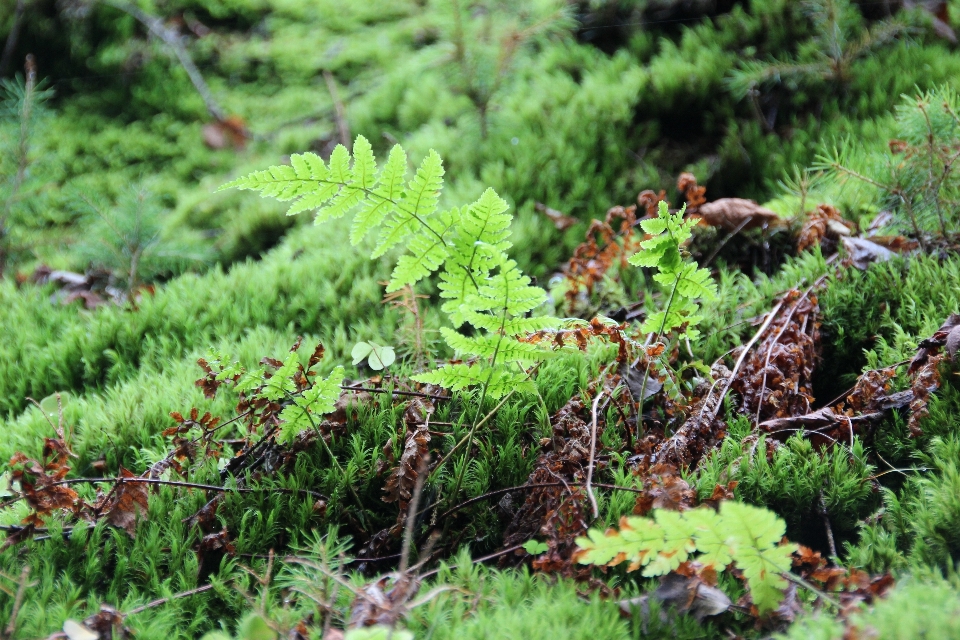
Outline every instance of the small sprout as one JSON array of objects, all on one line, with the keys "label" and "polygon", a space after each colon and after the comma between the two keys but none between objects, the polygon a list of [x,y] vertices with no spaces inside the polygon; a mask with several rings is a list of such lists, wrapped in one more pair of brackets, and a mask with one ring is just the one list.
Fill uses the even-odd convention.
[{"label": "small sprout", "polygon": [[544,553],[548,550],[548,546],[546,543],[532,539],[523,544],[523,548],[529,555],[540,555]]},{"label": "small sprout", "polygon": [[367,342],[360,342],[355,345],[352,351],[353,364],[356,365],[366,359],[369,367],[374,370],[378,371],[388,367],[396,361],[396,355],[393,347],[379,345],[371,341]]}]

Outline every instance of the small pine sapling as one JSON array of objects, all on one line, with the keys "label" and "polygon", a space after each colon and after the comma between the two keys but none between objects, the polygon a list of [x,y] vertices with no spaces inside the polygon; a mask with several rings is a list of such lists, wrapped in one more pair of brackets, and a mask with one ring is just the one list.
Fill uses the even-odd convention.
[{"label": "small pine sapling", "polygon": [[791,570],[791,556],[798,548],[796,544],[782,542],[786,527],[785,522],[769,510],[733,501],[723,501],[718,512],[706,507],[683,511],[655,510],[652,517],[623,517],[620,522],[620,530],[589,530],[587,536],[576,539],[578,547],[575,558],[578,563],[612,567],[628,561],[628,572],[643,568],[642,575],[646,577],[662,576],[677,570],[684,563],[693,559],[704,567],[720,573],[729,567],[735,567],[742,573],[754,604],[761,615],[776,609],[782,601],[787,582],[783,575]]},{"label": "small pine sapling", "polygon": [[33,138],[38,123],[45,113],[44,104],[52,96],[52,91],[45,89],[37,79],[33,59],[30,55],[27,60],[26,79],[0,80],[0,165],[0,274],[6,269],[12,256],[23,242],[18,238],[20,223],[29,217],[31,212],[24,209],[35,194],[28,185],[43,181],[36,176],[37,159],[33,151]]},{"label": "small pine sapling", "polygon": [[118,283],[122,285],[130,300],[139,287],[163,275],[176,275],[190,267],[204,264],[210,258],[210,251],[199,238],[181,230],[175,238],[165,236],[163,226],[164,211],[157,198],[141,185],[125,190],[114,205],[107,205],[85,197],[80,197],[85,220],[85,232],[77,248],[78,255],[93,266],[107,269]]},{"label": "small pine sapling", "polygon": [[956,171],[960,154],[957,150],[960,138],[960,96],[950,87],[940,87],[903,100],[897,109],[897,139],[891,141],[884,151],[854,148],[850,143],[819,158],[815,168],[822,171],[841,186],[852,181],[873,192],[877,207],[893,213],[893,226],[914,235],[924,249],[930,234],[946,237],[958,224],[957,209],[954,205],[960,189],[960,172]]}]

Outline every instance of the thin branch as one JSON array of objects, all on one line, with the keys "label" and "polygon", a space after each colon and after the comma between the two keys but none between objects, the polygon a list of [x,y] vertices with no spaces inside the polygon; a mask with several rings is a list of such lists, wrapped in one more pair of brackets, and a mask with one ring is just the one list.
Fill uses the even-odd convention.
[{"label": "thin branch", "polygon": [[607,391],[605,389],[600,391],[594,399],[592,404],[591,441],[586,482],[585,486],[592,508],[593,519],[596,520],[599,515],[598,505],[592,489],[592,482],[596,448],[597,414],[599,402]]},{"label": "thin branch", "polygon": [[447,396],[407,391],[382,389],[378,388],[371,388],[359,386],[340,385],[341,390],[356,391],[364,391],[372,393],[379,393],[413,397],[425,398],[437,400],[450,400],[453,396]]},{"label": "thin branch", "polygon": [[234,492],[241,493],[254,493],[273,492],[294,495],[308,495],[316,499],[329,500],[327,496],[314,491],[303,489],[291,489],[276,487],[252,488],[228,487],[221,486],[159,479],[155,478],[129,477],[110,477],[86,478],[63,479],[52,483],[48,486],[80,484],[111,483],[117,484],[132,483],[150,484],[191,488],[226,493]]},{"label": "thin branch", "polygon": [[328,70],[324,69],[323,74],[324,79],[334,105],[334,117],[338,132],[340,143],[350,151],[352,137],[346,117],[344,104],[340,98],[335,79],[332,73]]},{"label": "thin branch", "polygon": [[126,615],[129,616],[137,614],[148,609],[162,605],[172,600],[178,599],[205,592],[213,589],[213,584],[207,584],[202,586],[166,597],[157,599],[135,608],[127,612]]},{"label": "thin branch", "polygon": [[29,565],[25,565],[22,569],[16,594],[14,600],[10,618],[4,632],[6,637],[12,638],[16,629],[16,621],[22,604],[26,589],[34,584],[28,583],[29,576],[31,569]]},{"label": "thin branch", "polygon": [[782,298],[767,315],[766,319],[760,328],[751,339],[744,347],[714,407],[711,411],[710,422],[715,419],[720,407],[722,406],[724,398],[729,390],[742,364],[751,348],[759,339],[767,329],[778,313],[783,304],[784,299]]},{"label": "thin branch", "polygon": [[132,4],[121,0],[100,0],[101,2],[130,15],[140,22],[156,37],[169,47],[180,62],[203,101],[208,111],[217,121],[222,122],[226,120],[226,113],[213,96],[212,92],[181,41],[179,34],[174,30],[166,27],[161,18],[149,14]]},{"label": "thin branch", "polygon": [[[451,508],[439,516],[437,520],[444,520],[449,516],[456,512],[474,504],[481,502],[500,495],[521,491],[528,491],[540,488],[555,487],[566,487],[564,488],[584,486],[585,483],[573,482],[559,482],[528,484],[492,491],[470,499]],[[634,488],[608,484],[593,483],[592,486],[597,488],[628,492],[637,494],[644,493],[643,490]]]},{"label": "thin branch", "polygon": [[17,45],[22,24],[22,20],[26,5],[26,0],[17,0],[17,4],[14,13],[13,21],[11,25],[0,61],[0,76],[5,76],[8,71]]}]

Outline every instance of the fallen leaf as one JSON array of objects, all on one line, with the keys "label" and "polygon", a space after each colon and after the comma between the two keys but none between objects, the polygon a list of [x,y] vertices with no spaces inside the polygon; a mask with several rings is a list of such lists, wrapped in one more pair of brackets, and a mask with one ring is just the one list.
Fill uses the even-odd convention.
[{"label": "fallen leaf", "polygon": [[894,252],[872,241],[863,238],[843,237],[842,242],[853,265],[857,268],[865,271],[871,263],[878,262],[883,262],[888,260],[895,256]]},{"label": "fallen leaf", "polygon": [[537,201],[535,207],[536,211],[545,214],[553,223],[556,228],[561,231],[565,230],[576,224],[578,219],[551,208]]},{"label": "fallen leaf", "polygon": [[759,205],[755,201],[739,198],[723,198],[700,205],[696,210],[696,214],[700,216],[706,223],[716,227],[720,227],[728,231],[745,230],[760,227],[774,226],[780,224],[780,218],[776,213]]},{"label": "fallen leaf", "polygon": [[692,615],[699,623],[706,617],[718,615],[728,610],[732,604],[730,598],[721,590],[706,584],[697,577],[687,577],[673,572],[662,577],[659,586],[652,594],[618,602],[622,611],[629,614],[633,608],[639,608],[645,617],[649,616],[649,599],[659,600],[666,609],[673,608],[677,613]]},{"label": "fallen leaf", "polygon": [[63,625],[63,631],[69,640],[99,640],[100,635],[96,633],[84,625],[72,619],[67,619]]},{"label": "fallen leaf", "polygon": [[[95,511],[106,514],[107,521],[111,524],[125,530],[131,537],[135,536],[136,525],[139,520],[146,520],[148,505],[148,487],[146,483],[132,482],[118,482],[112,491],[105,495],[95,506]],[[120,471],[120,478],[133,478],[137,476],[121,466]]]}]

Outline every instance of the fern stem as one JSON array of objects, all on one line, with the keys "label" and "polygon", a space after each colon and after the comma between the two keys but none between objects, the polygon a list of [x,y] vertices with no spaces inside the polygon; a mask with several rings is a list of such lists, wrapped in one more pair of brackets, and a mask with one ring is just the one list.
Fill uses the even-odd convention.
[{"label": "fern stem", "polygon": [[363,527],[367,530],[368,526],[363,514],[364,508],[361,499],[352,485],[348,476],[344,468],[342,467],[324,438],[322,433],[307,408],[296,403],[293,395],[288,392],[285,392],[287,396],[303,413],[319,436],[319,439],[334,465],[343,477],[347,489],[356,503],[358,517]]},{"label": "fern stem", "polygon": [[[504,337],[503,333],[505,326],[508,309],[505,303],[503,310],[500,330],[498,339],[493,354],[491,355],[490,368],[487,378],[484,384],[472,427],[468,435],[468,439],[466,448],[468,455],[478,424],[478,420],[483,407],[483,403],[487,394],[495,369],[497,356]],[[451,499],[456,500],[464,476],[466,471],[467,465],[465,464],[461,469],[457,477]],[[505,292],[504,299],[509,301],[509,281],[505,279]]]},{"label": "fern stem", "polygon": [[[656,334],[654,342],[659,342],[665,329],[667,320],[681,277],[682,269],[676,277],[669,297],[665,309],[661,326]],[[641,389],[639,403],[640,403],[638,429],[638,439],[643,435],[643,404],[645,400],[645,391],[652,363],[649,357],[647,357],[647,364],[641,385]]]}]

